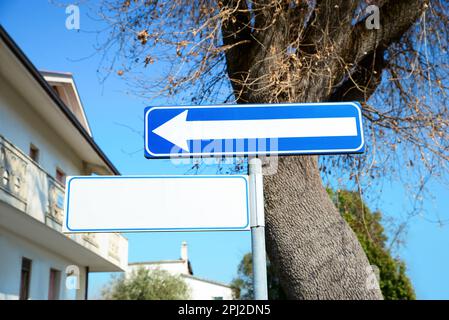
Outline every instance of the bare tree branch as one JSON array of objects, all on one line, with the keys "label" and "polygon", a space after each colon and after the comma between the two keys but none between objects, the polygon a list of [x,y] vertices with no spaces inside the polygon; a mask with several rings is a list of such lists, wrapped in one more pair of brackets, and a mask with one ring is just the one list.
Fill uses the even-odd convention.
[{"label": "bare tree branch", "polygon": [[341,51],[341,55],[344,60],[349,63],[356,64],[366,56],[374,51],[379,47],[386,49],[392,43],[399,40],[410,28],[427,8],[429,0],[390,0],[380,8],[381,25],[379,29],[367,29],[364,21],[358,23],[354,28],[350,36]]}]

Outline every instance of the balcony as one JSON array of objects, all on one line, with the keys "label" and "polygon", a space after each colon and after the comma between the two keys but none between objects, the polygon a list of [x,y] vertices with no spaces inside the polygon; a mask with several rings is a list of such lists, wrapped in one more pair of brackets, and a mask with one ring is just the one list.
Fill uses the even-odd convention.
[{"label": "balcony", "polygon": [[[123,271],[127,264],[128,252],[128,240],[118,233],[93,233],[64,235],[61,233],[62,225],[65,188],[37,164],[5,138],[0,135],[0,202],[8,205],[17,211],[7,210],[7,206],[1,206],[0,215],[0,224],[16,232],[20,229],[25,236],[36,242],[43,244],[53,251],[56,251],[75,261],[84,261],[86,266],[90,266],[92,271]],[[61,236],[67,240],[62,243],[53,243]],[[28,218],[20,220],[20,215],[24,215]],[[49,228],[43,229],[42,224]]]}]

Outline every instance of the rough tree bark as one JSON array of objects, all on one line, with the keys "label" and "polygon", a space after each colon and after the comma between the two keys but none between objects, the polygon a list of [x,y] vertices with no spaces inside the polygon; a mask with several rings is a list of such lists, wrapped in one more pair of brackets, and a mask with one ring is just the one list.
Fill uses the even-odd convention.
[{"label": "rough tree bark", "polygon": [[[345,100],[366,101],[378,85],[383,65],[383,54],[385,49],[404,34],[418,18],[428,3],[424,0],[395,0],[377,1],[380,6],[381,30],[366,30],[364,20],[352,26],[352,18],[358,1],[336,0],[317,0],[313,14],[307,19],[302,6],[284,8],[264,6],[264,1],[257,1],[251,9],[258,13],[251,18],[246,0],[228,0],[223,3],[231,8],[239,7],[234,12],[234,18],[222,26],[224,45],[240,44],[227,51],[227,70],[239,103],[340,101]],[[382,299],[380,288],[367,286],[367,280],[371,273],[369,263],[355,235],[342,218],[328,196],[320,178],[317,157],[311,156],[279,157],[277,174],[264,177],[266,204],[266,228],[267,248],[270,259],[278,269],[281,283],[289,298],[294,299]],[[296,38],[300,39],[302,50],[299,56],[307,62],[306,69],[285,68],[280,78],[297,77],[288,89],[281,90],[267,84],[270,80],[269,76],[280,67],[272,62]],[[305,24],[305,31],[300,35],[296,34],[297,25]]]},{"label": "rough tree bark", "polygon": [[278,263],[280,278],[283,287],[289,297],[297,299],[378,299],[382,298],[379,288],[366,287],[372,280],[369,276],[371,272],[367,259],[355,235],[337,211],[323,187],[318,169],[316,157],[285,157],[279,159],[279,165],[277,174],[273,176],[266,176],[264,181],[267,218],[266,223],[266,234],[270,259]]}]

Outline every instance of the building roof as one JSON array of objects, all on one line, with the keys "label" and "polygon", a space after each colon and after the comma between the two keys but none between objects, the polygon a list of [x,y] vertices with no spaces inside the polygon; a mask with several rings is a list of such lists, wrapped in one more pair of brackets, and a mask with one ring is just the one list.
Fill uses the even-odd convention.
[{"label": "building roof", "polygon": [[93,136],[90,128],[89,122],[86,116],[84,108],[72,73],[49,71],[45,71],[41,70],[40,73],[44,78],[56,92],[63,102],[72,112],[80,123],[90,136]]},{"label": "building roof", "polygon": [[185,274],[181,274],[182,277],[188,278],[204,282],[210,283],[216,285],[222,286],[228,288],[232,288],[228,285],[214,280],[204,279],[206,278],[201,278],[196,276]]},{"label": "building roof", "polygon": [[180,259],[176,260],[168,260],[152,261],[148,261],[138,262],[128,263],[128,265],[148,265],[165,264],[180,263],[184,263],[184,261]]},{"label": "building roof", "polygon": [[107,157],[80,122],[74,114],[65,104],[28,58],[9,35],[1,24],[0,27],[0,38],[3,42],[29,73],[37,84],[40,86],[73,126],[92,149],[113,174],[119,175],[120,174],[118,170]]},{"label": "building roof", "polygon": [[[170,260],[150,261],[146,261],[140,262],[128,263],[129,266],[144,265],[151,265],[170,264],[176,264],[181,263],[179,264],[183,264],[186,262],[182,259],[179,259],[175,260]],[[193,276],[193,271],[192,266],[190,262],[190,260],[188,260],[187,263],[187,270],[191,276],[192,274]]]}]

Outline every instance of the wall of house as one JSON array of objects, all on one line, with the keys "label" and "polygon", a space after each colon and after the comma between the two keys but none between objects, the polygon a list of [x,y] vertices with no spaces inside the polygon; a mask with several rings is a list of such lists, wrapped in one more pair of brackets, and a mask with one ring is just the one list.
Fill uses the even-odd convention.
[{"label": "wall of house", "polygon": [[30,300],[48,299],[50,269],[52,268],[60,271],[59,294],[59,299],[83,299],[85,292],[85,280],[86,274],[85,269],[80,269],[79,282],[80,286],[80,290],[70,289],[66,288],[66,268],[74,263],[46,250],[42,246],[38,246],[0,227],[0,300],[5,299],[18,299],[20,291],[20,281],[22,258],[24,257],[32,260],[31,277],[29,295]]},{"label": "wall of house", "polygon": [[191,300],[215,300],[213,299],[221,300],[232,300],[232,291],[229,287],[221,286],[221,285],[199,279],[188,277],[182,277],[191,290]]},{"label": "wall of house", "polygon": [[152,270],[157,269],[164,270],[174,275],[185,274],[189,274],[187,262],[180,260],[179,261],[175,261],[167,263],[156,263],[148,264],[140,265],[142,264],[130,265],[128,268],[129,271],[131,271],[142,266],[146,268],[147,269]]},{"label": "wall of house", "polygon": [[[39,149],[39,158],[38,165],[27,165],[26,182],[22,180],[22,186],[27,186],[26,194],[23,195],[27,202],[24,208],[15,207],[25,212],[36,219],[36,223],[47,223],[49,188],[46,173],[55,178],[57,168],[61,169],[67,175],[78,175],[83,174],[83,164],[81,159],[74,151],[70,149],[60,137],[28,103],[14,87],[0,74],[0,135],[28,156],[31,143]],[[84,289],[85,269],[81,267],[80,290],[65,290],[65,268],[69,265],[77,265],[47,250],[45,243],[39,244],[30,243],[24,238],[0,228],[0,299],[17,299],[19,294],[20,275],[22,256],[33,260],[30,295],[30,299],[47,299],[50,273],[50,267],[61,271],[61,299],[84,299]],[[95,238],[100,249],[91,251],[105,251],[104,255],[108,260],[109,241],[109,234],[103,234]],[[120,258],[127,257],[127,247],[120,247],[117,254]],[[89,245],[84,241],[80,241],[85,246]],[[15,199],[8,195],[7,199]],[[79,238],[84,235],[75,235]],[[4,191],[0,190],[0,195]],[[125,265],[126,261],[121,262]]]},{"label": "wall of house", "polygon": [[0,134],[10,141],[17,147],[22,150],[25,154],[29,154],[29,149],[31,143],[39,149],[39,165],[47,172],[54,177],[56,172],[56,168],[60,168],[68,175],[74,175],[81,174],[83,170],[82,160],[71,150],[67,146],[63,140],[48,126],[43,118],[34,111],[34,110],[15,88],[8,83],[5,78],[0,75],[0,115]]}]

